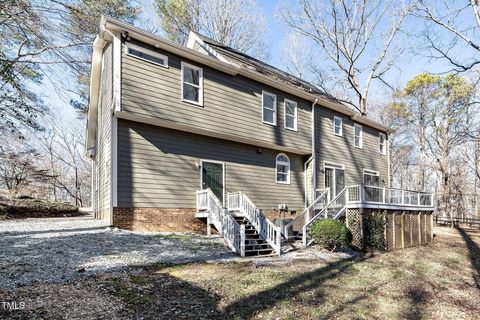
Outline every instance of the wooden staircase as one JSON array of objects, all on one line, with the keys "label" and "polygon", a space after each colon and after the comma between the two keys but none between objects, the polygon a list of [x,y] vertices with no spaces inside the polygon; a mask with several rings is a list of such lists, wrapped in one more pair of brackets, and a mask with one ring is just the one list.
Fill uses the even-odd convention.
[{"label": "wooden staircase", "polygon": [[228,206],[224,207],[210,189],[206,189],[197,191],[197,211],[195,216],[198,218],[207,218],[208,233],[212,224],[223,238],[230,249],[242,256],[260,256],[274,253],[280,256],[281,252],[281,228],[276,226],[264,216],[260,209],[258,209],[248,197],[240,192],[232,193],[228,193]]},{"label": "wooden staircase", "polygon": [[261,236],[255,228],[247,218],[243,217],[234,217],[238,224],[242,226],[243,225],[245,229],[245,239],[244,250],[245,256],[257,256],[268,255],[273,253],[273,249],[269,243],[264,239]]}]

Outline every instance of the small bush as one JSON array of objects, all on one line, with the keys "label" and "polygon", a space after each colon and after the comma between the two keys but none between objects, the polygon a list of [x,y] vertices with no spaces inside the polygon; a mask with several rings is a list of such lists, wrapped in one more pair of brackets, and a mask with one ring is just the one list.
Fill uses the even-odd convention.
[{"label": "small bush", "polygon": [[331,250],[334,250],[338,247],[346,247],[351,243],[352,237],[350,230],[343,223],[338,220],[334,219],[325,219],[317,221],[313,224],[311,232],[313,238],[315,242],[324,248]]},{"label": "small bush", "polygon": [[382,215],[369,215],[364,221],[364,227],[365,243],[368,248],[378,250],[385,250],[385,234],[384,236],[385,225],[384,220]]}]

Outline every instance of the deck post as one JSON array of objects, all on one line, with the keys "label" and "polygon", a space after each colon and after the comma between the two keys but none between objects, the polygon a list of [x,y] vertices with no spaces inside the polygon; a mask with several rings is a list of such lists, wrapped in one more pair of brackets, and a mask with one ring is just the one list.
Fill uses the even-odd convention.
[{"label": "deck post", "polygon": [[396,247],[396,224],[395,215],[395,211],[393,211],[393,216],[392,221],[393,221],[392,225],[392,229],[393,237],[392,236],[393,242],[393,249],[397,248]]},{"label": "deck post", "polygon": [[278,227],[276,235],[277,253],[278,256],[282,255],[281,254],[281,227]]},{"label": "deck post", "polygon": [[211,220],[208,216],[207,218],[207,236],[210,237],[211,235]]},{"label": "deck post", "polygon": [[422,231],[421,224],[421,217],[422,213],[420,212],[418,212],[418,238],[419,236],[418,240],[418,244],[420,247],[422,242],[421,239],[422,239],[421,235]]},{"label": "deck post", "polygon": [[243,223],[240,227],[240,236],[241,240],[240,245],[240,255],[243,257],[245,257],[245,244],[246,240],[245,231],[245,226]]},{"label": "deck post", "polygon": [[[405,211],[402,211],[401,220],[401,239],[402,249],[405,249],[405,241],[404,232],[405,234],[404,225],[404,215]],[[403,195],[403,192],[402,193]]]}]

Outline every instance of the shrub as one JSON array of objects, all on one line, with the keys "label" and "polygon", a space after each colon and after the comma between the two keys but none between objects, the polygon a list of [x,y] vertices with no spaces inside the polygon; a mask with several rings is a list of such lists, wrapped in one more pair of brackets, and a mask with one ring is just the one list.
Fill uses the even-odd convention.
[{"label": "shrub", "polygon": [[334,250],[338,247],[346,247],[351,243],[352,237],[350,230],[343,223],[338,220],[334,219],[323,219],[314,223],[311,230],[312,236],[315,242],[324,248],[331,250]]},{"label": "shrub", "polygon": [[53,202],[45,200],[35,199],[15,199],[13,200],[4,200],[0,201],[0,215],[4,215],[8,218],[17,218],[40,217],[53,217],[72,216],[79,215],[78,207],[72,204],[65,202]]},{"label": "shrub", "polygon": [[385,225],[384,220],[382,215],[370,215],[364,219],[364,227],[365,243],[368,248],[379,250],[385,250],[385,234],[384,236]]}]

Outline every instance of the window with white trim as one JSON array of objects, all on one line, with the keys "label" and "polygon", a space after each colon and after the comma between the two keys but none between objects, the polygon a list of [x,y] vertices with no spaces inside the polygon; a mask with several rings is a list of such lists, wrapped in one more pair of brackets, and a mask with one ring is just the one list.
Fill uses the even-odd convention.
[{"label": "window with white trim", "polygon": [[276,125],[276,115],[277,111],[276,100],[276,95],[266,92],[267,91],[262,91],[262,107],[263,111],[262,119],[263,123],[274,125]]},{"label": "window with white trim", "polygon": [[379,133],[379,143],[380,153],[384,155],[386,154],[386,135],[383,133]]},{"label": "window with white trim", "polygon": [[286,129],[297,131],[297,103],[293,101],[286,99],[285,98],[284,104],[284,108],[285,108],[284,112],[285,114],[284,125]]},{"label": "window with white trim", "polygon": [[289,184],[290,182],[290,161],[287,155],[282,153],[281,153],[277,155],[276,160],[276,182],[282,184]]},{"label": "window with white trim", "polygon": [[192,103],[198,105],[203,106],[203,69],[189,64],[187,63],[181,62],[181,70],[182,88],[181,92],[182,96],[182,101]]},{"label": "window with white trim", "polygon": [[344,135],[343,134],[343,119],[339,117],[334,116],[334,122],[333,120],[334,128],[334,134],[340,136]]},{"label": "window with white trim", "polygon": [[365,169],[363,171],[363,182],[365,185],[374,186],[379,186],[380,181],[379,178],[379,172],[377,171]]},{"label": "window with white trim", "polygon": [[361,125],[355,124],[354,127],[354,143],[355,147],[359,148],[363,148],[363,130]]},{"label": "window with white trim", "polygon": [[128,43],[126,46],[126,54],[133,57],[164,67],[168,68],[168,57],[164,55],[149,49],[143,47]]}]

